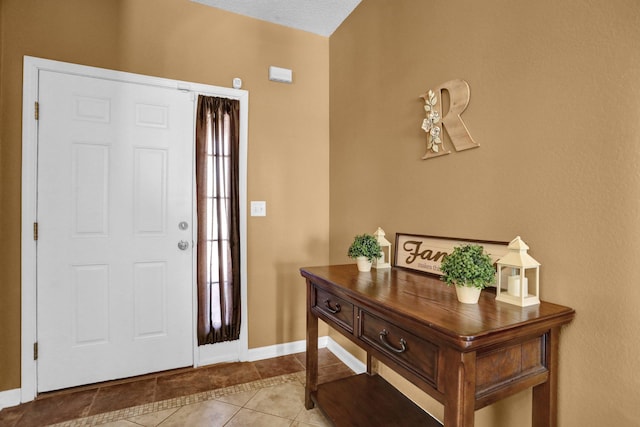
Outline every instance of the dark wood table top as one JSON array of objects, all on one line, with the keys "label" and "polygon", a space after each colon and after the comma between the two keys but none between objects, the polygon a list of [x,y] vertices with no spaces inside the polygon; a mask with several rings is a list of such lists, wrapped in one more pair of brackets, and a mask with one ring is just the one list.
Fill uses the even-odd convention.
[{"label": "dark wood table top", "polygon": [[484,289],[478,304],[463,304],[458,302],[454,288],[448,286],[437,277],[396,268],[379,270],[373,269],[369,273],[358,272],[355,264],[303,267],[300,272],[304,277],[311,278],[315,284],[324,284],[358,301],[364,306],[384,307],[385,313],[397,316],[433,330],[458,347],[472,350],[479,346],[491,345],[493,336],[500,336],[496,339],[504,340],[506,334],[523,335],[522,329],[538,330],[570,322],[576,313],[571,308],[543,301],[540,305],[521,307],[495,300],[495,289]]}]

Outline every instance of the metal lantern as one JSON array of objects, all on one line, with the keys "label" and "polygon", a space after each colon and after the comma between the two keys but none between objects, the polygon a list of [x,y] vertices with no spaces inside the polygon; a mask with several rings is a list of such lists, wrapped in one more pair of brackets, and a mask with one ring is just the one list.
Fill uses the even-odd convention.
[{"label": "metal lantern", "polygon": [[[518,236],[507,245],[509,252],[497,262],[497,273],[498,277],[496,295],[496,300],[524,307],[540,304],[539,293],[539,270],[540,264],[527,253],[529,246]],[[506,289],[502,288],[503,269],[508,269],[503,273],[506,273],[507,280]],[[534,287],[529,285],[530,280],[536,285]]]},{"label": "metal lantern", "polygon": [[391,243],[385,238],[385,234],[384,230],[378,227],[374,235],[378,242],[381,248],[382,256],[373,262],[372,267],[378,269],[386,269],[391,268],[390,259],[391,261]]}]

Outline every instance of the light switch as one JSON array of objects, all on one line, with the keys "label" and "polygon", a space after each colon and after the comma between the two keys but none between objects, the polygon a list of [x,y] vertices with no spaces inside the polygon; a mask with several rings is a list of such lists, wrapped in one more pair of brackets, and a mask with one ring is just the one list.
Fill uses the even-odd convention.
[{"label": "light switch", "polygon": [[251,216],[266,216],[266,201],[251,201]]}]

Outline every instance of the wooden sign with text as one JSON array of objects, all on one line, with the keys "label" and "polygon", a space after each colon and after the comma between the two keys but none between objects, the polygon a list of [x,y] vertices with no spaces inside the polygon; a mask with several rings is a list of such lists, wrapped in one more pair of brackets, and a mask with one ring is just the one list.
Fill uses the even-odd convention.
[{"label": "wooden sign with text", "polygon": [[455,247],[467,244],[477,244],[483,246],[484,250],[490,257],[494,264],[508,252],[508,246],[509,242],[485,241],[442,237],[421,235],[397,233],[395,244],[396,247],[394,261],[394,267],[399,267],[440,276],[442,275],[440,265],[444,257],[451,253]]}]

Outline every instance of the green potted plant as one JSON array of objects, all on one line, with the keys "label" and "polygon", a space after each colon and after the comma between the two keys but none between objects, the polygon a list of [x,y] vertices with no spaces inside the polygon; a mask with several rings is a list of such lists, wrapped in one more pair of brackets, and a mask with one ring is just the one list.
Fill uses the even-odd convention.
[{"label": "green potted plant", "polygon": [[443,273],[442,280],[449,285],[455,285],[456,292],[459,302],[477,304],[482,289],[486,287],[494,281],[496,272],[490,257],[484,251],[482,246],[475,244],[469,244],[460,246],[454,248],[453,252],[445,257],[442,262],[440,268]]},{"label": "green potted plant", "polygon": [[364,272],[370,271],[372,264],[372,262],[382,256],[382,253],[380,245],[376,238],[372,235],[368,234],[364,234],[360,235],[356,235],[353,242],[349,248],[347,255],[351,258],[356,259],[359,271]]}]

